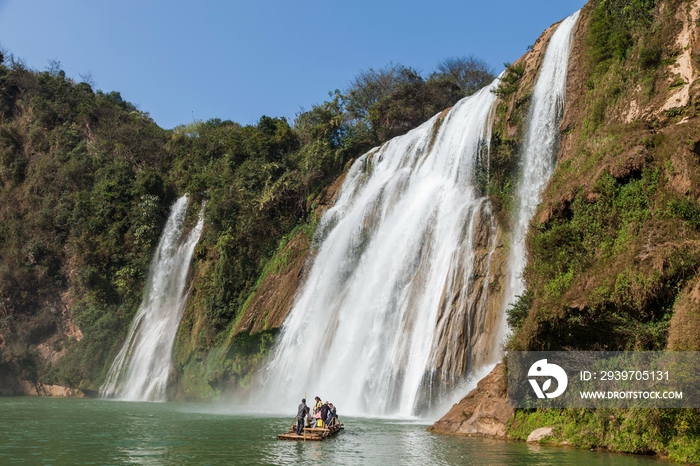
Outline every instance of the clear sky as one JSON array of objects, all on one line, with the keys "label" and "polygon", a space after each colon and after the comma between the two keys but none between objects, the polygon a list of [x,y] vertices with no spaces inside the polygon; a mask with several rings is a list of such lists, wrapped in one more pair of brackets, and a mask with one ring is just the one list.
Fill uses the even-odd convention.
[{"label": "clear sky", "polygon": [[46,69],[49,60],[59,60],[67,75],[80,82],[80,75],[91,74],[98,90],[115,91],[151,115],[160,126],[169,128],[198,119],[218,118],[253,124],[261,115],[293,117],[300,110],[325,101],[330,90],[345,88],[359,70],[392,62],[405,64],[428,74],[442,58],[474,54],[486,60],[499,73],[503,63],[516,60],[545,28],[581,8],[585,0],[421,0],[259,0],[201,1],[167,0],[0,0],[0,45],[36,69]]}]

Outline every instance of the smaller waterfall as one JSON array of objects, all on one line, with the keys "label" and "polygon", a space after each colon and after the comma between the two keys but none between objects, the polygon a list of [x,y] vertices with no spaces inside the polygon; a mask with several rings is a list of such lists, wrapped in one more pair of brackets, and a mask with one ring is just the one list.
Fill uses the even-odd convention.
[{"label": "smaller waterfall", "polygon": [[580,11],[577,11],[563,21],[552,35],[546,51],[541,70],[533,91],[523,147],[522,170],[517,193],[518,207],[512,234],[507,287],[504,303],[511,304],[525,291],[522,275],[526,265],[525,239],[529,224],[540,201],[541,195],[554,170],[559,142],[559,125],[564,109],[566,82],[569,58],[574,30]]},{"label": "smaller waterfall", "polygon": [[184,195],[176,201],[172,208],[151,264],[142,302],[132,323],[126,341],[111,366],[106,382],[100,389],[102,396],[135,401],[165,401],[165,393],[170,367],[173,344],[186,302],[185,285],[193,252],[202,232],[204,220],[202,208],[197,224],[183,240],[188,197]]}]

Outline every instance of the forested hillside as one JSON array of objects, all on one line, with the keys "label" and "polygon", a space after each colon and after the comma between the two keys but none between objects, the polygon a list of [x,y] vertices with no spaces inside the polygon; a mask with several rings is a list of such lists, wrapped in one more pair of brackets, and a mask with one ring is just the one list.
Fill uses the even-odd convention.
[{"label": "forested hillside", "polygon": [[[494,79],[490,69],[476,58],[444,60],[428,78],[401,64],[361,72],[346,90],[331,92],[329,100],[297,115],[294,121],[264,116],[254,126],[216,119],[194,122],[168,131],[158,127],[146,112],[123,100],[118,92],[94,91],[89,83],[70,80],[55,61],[44,71],[35,71],[6,51],[0,58],[0,373],[37,383],[63,385],[96,391],[124,338],[139,303],[151,255],[174,199],[185,192],[191,195],[189,218],[192,224],[200,204],[206,200],[205,229],[195,253],[191,283],[191,296],[177,343],[174,396],[209,398],[247,374],[268,346],[277,325],[266,321],[254,328],[240,328],[241,318],[260,281],[286,264],[287,255],[274,255],[298,235],[311,237],[319,203],[324,203],[324,189],[337,179],[352,158],[398,134],[403,133]],[[308,248],[308,240],[300,254],[302,262]]]}]

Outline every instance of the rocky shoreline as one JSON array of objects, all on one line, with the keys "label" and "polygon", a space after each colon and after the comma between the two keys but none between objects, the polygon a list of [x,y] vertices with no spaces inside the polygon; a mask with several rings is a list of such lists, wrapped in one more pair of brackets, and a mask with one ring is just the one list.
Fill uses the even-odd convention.
[{"label": "rocky shoreline", "polygon": [[33,382],[19,378],[11,374],[0,374],[0,396],[32,396],[55,397],[78,398],[93,397],[97,394],[89,391],[57,385],[50,385],[39,382]]}]

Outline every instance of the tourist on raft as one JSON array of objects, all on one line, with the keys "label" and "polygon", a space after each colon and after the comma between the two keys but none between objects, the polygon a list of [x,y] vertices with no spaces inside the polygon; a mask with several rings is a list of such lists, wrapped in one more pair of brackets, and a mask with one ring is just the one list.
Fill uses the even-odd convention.
[{"label": "tourist on raft", "polygon": [[321,409],[323,405],[320,397],[316,396],[315,398],[315,402],[313,410],[314,419],[316,419],[316,427],[323,427],[323,419],[321,416]]},{"label": "tourist on raft", "polygon": [[321,418],[320,416],[321,422],[321,426],[325,426],[323,425],[328,423],[325,421],[327,420],[330,409],[328,401],[325,401],[320,410]]},{"label": "tourist on raft", "polygon": [[313,424],[315,423],[314,415],[310,412],[310,409],[307,409],[306,427],[309,428],[315,427],[314,426]]},{"label": "tourist on raft", "polygon": [[302,403],[299,405],[297,415],[297,435],[301,435],[304,427],[310,428],[315,420],[314,427],[321,428],[333,425],[337,422],[337,411],[335,406],[327,401],[322,402],[320,397],[316,396],[312,416],[311,410],[306,404],[306,400],[302,398]]},{"label": "tourist on raft", "polygon": [[309,413],[309,408],[306,404],[306,399],[302,399],[301,403],[298,408],[297,416],[296,421],[297,419],[297,435],[301,435],[304,427],[304,422],[308,413]]},{"label": "tourist on raft", "polygon": [[329,408],[328,413],[326,420],[326,425],[330,426],[334,424],[337,417],[337,411],[333,403],[328,404]]}]

